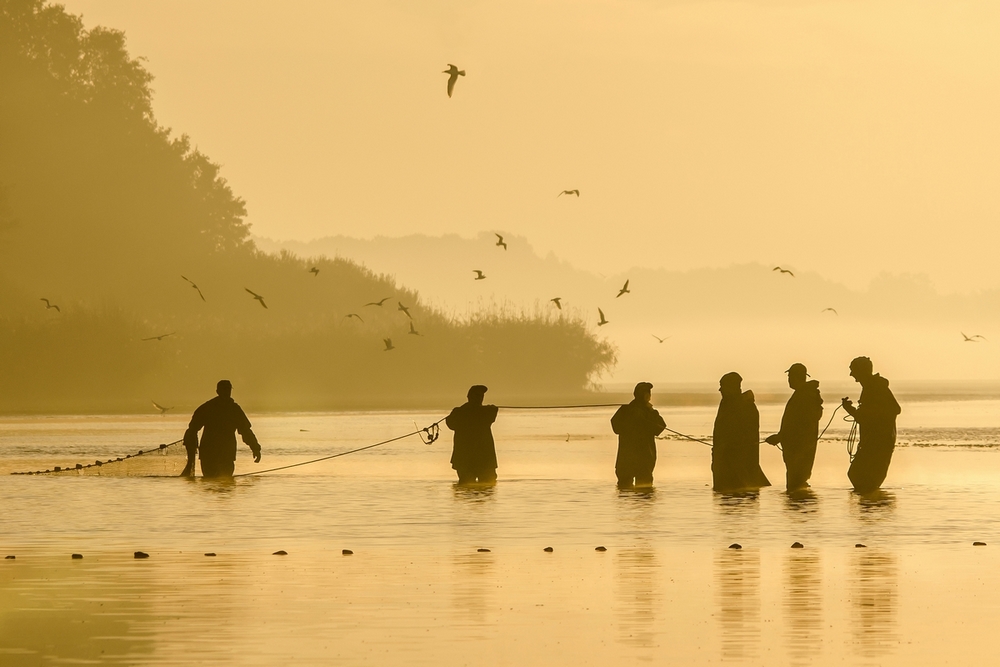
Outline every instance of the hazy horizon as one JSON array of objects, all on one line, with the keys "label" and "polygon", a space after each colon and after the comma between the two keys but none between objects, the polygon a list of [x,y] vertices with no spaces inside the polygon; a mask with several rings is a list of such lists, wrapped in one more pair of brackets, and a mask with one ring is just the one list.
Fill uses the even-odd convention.
[{"label": "hazy horizon", "polygon": [[[222,173],[245,199],[256,235],[301,241],[337,233],[357,236],[460,233],[499,229],[530,236],[538,248],[598,273],[617,273],[635,267],[720,267],[752,261],[813,271],[858,289],[882,272],[925,274],[938,289],[963,293],[1000,286],[992,249],[1000,240],[996,122],[1000,106],[998,6],[984,2],[947,3],[733,2],[614,0],[587,2],[429,3],[374,2],[357,5],[313,1],[284,6],[227,2],[129,2],[122,0],[71,0],[64,5],[89,27],[104,24],[125,31],[130,51],[144,57],[154,76],[154,109],[163,125],[182,131],[223,166]],[[468,70],[451,100],[444,94],[446,62]],[[563,188],[580,188],[581,198],[556,196]]]}]

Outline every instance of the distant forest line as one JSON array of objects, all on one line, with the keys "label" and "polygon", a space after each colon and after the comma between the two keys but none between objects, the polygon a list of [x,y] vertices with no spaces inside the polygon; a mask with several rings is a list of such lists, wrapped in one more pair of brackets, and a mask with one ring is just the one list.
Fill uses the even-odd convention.
[{"label": "distant forest line", "polygon": [[560,313],[494,307],[458,318],[424,305],[420,295],[347,259],[310,258],[261,252],[250,237],[244,201],[229,188],[216,163],[156,121],[152,109],[152,75],[126,49],[124,33],[108,28],[84,29],[81,19],[43,0],[0,0],[0,413],[137,412],[152,410],[151,402],[186,409],[211,396],[215,381],[226,376],[234,382],[236,399],[255,409],[293,410],[427,406],[461,400],[468,385],[483,382],[507,396],[533,397],[581,395],[616,362],[616,349],[597,339],[580,318]]}]

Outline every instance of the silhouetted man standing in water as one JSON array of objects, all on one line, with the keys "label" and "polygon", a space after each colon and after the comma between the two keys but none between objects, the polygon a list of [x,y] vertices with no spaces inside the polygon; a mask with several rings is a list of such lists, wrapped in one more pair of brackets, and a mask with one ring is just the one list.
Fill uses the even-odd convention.
[{"label": "silhouetted man standing in water", "polygon": [[873,372],[872,361],[866,357],[857,357],[850,363],[850,375],[863,387],[858,406],[854,407],[850,398],[843,398],[842,406],[857,422],[859,430],[857,450],[849,469],[848,475],[857,493],[868,493],[879,488],[885,479],[894,449],[896,437],[896,417],[901,413],[901,409],[890,389],[886,379]]},{"label": "silhouetted man standing in water", "polygon": [[619,488],[651,487],[653,480],[653,472],[657,456],[655,439],[666,427],[665,422],[651,404],[651,395],[652,383],[640,382],[634,387],[634,400],[619,408],[611,420],[612,430],[620,437],[615,469]]},{"label": "silhouetted man standing in water", "polygon": [[[234,470],[237,448],[235,433],[238,431],[253,453],[255,463],[261,461],[261,449],[250,423],[242,408],[231,398],[232,384],[227,380],[220,380],[217,385],[217,396],[196,409],[184,437],[184,444],[187,451],[188,461],[182,476],[193,476],[195,456],[197,451],[204,477],[232,477]],[[198,433],[203,427],[204,431],[199,448]]]},{"label": "silhouetted man standing in water", "polygon": [[742,392],[742,378],[737,372],[729,372],[720,379],[720,392],[722,396],[714,426],[712,458],[713,490],[725,493],[757,489],[771,485],[759,465],[759,414],[752,391]]},{"label": "silhouetted man standing in water", "polygon": [[795,391],[786,404],[779,432],[766,438],[766,442],[773,445],[782,444],[782,457],[786,466],[786,487],[788,491],[795,491],[809,487],[808,481],[811,475],[815,457],[819,430],[819,422],[822,416],[823,410],[818,381],[810,380],[805,366],[800,363],[795,363],[787,370],[789,387]]},{"label": "silhouetted man standing in water", "polygon": [[497,405],[483,405],[484,396],[488,389],[482,385],[475,385],[470,388],[467,395],[468,401],[464,405],[454,408],[445,420],[447,426],[455,432],[451,463],[458,476],[459,484],[476,483],[495,483],[497,479],[497,459],[491,425],[495,422],[498,412]]}]

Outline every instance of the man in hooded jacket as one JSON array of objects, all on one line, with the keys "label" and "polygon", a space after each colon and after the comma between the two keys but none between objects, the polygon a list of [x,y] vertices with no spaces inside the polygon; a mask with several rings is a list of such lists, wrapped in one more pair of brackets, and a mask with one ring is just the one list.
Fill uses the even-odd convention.
[{"label": "man in hooded jacket", "polygon": [[847,474],[856,492],[864,494],[877,490],[885,480],[893,452],[896,438],[896,417],[901,413],[901,409],[890,389],[888,380],[873,372],[873,366],[869,357],[857,357],[850,363],[850,374],[863,388],[856,408],[848,397],[843,399],[842,406],[856,420],[859,430],[857,450]]},{"label": "man in hooded jacket", "polygon": [[712,456],[713,489],[719,492],[726,493],[759,489],[771,485],[759,464],[759,414],[752,391],[742,392],[742,378],[737,372],[730,372],[720,378],[720,392],[722,396],[714,426]]},{"label": "man in hooded jacket", "polygon": [[[235,433],[239,432],[244,442],[251,448],[255,464],[261,460],[261,448],[244,411],[232,398],[232,384],[228,379],[217,382],[217,396],[197,408],[184,435],[184,443],[189,460],[181,476],[193,476],[195,455],[200,459],[203,477],[229,477],[233,475],[237,450]],[[199,447],[198,431],[204,429]]]},{"label": "man in hooded jacket", "polygon": [[651,487],[653,482],[653,472],[656,461],[656,450],[655,439],[666,427],[665,422],[651,403],[651,390],[653,385],[647,382],[639,382],[634,389],[634,400],[618,409],[611,420],[612,429],[619,437],[619,445],[615,468],[619,488]]},{"label": "man in hooded jacket", "polygon": [[789,387],[794,390],[786,405],[782,418],[779,432],[766,438],[767,443],[782,446],[782,457],[786,466],[786,487],[789,492],[808,488],[815,457],[819,430],[819,422],[823,413],[822,400],[819,390],[819,381],[809,380],[806,367],[800,363],[795,363],[787,370]]},{"label": "man in hooded jacket", "polygon": [[491,484],[496,482],[498,465],[491,425],[495,422],[498,412],[497,405],[483,405],[484,396],[488,389],[482,385],[475,385],[470,388],[467,394],[467,403],[453,409],[445,421],[447,426],[455,432],[451,463],[458,476],[459,484],[465,484],[477,482]]}]

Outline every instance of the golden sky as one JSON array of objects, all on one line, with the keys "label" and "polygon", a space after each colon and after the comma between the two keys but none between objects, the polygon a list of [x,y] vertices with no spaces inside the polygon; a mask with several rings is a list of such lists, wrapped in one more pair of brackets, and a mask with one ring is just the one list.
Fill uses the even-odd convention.
[{"label": "golden sky", "polygon": [[[925,273],[942,289],[964,291],[1000,286],[996,255],[1000,233],[1000,5],[994,2],[848,1],[724,1],[558,0],[486,2],[404,1],[68,0],[67,10],[83,15],[85,23],[124,29],[132,54],[144,56],[155,77],[155,108],[161,123],[187,135],[217,162],[248,206],[255,233],[276,238],[308,239],[335,233],[360,236],[500,230],[526,235],[540,253],[552,251],[578,266],[608,273],[639,266],[683,269],[751,261],[787,265],[860,286],[883,271]],[[467,70],[450,100],[445,92],[447,62]],[[555,197],[564,188],[580,188],[581,198]]]}]

